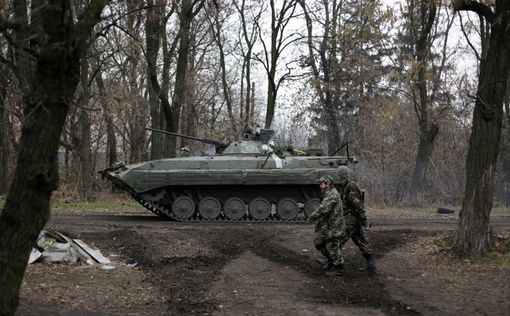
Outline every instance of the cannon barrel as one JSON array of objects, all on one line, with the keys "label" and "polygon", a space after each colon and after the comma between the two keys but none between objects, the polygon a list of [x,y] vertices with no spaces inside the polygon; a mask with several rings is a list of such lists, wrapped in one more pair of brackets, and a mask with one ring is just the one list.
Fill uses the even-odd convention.
[{"label": "cannon barrel", "polygon": [[207,144],[215,145],[217,149],[222,149],[229,145],[218,141],[201,138],[196,137],[168,131],[151,128],[145,128],[146,130],[163,133],[171,135],[176,137],[180,137],[197,141]]}]

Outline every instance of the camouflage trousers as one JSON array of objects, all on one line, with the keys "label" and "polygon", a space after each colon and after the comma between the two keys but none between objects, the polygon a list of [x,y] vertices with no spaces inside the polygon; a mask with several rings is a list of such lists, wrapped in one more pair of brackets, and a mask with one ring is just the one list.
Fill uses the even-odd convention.
[{"label": "camouflage trousers", "polygon": [[[356,246],[360,249],[362,253],[365,257],[373,255],[370,245],[365,235],[365,232],[362,226],[358,224],[346,224],[345,229],[342,234],[339,238],[340,248],[341,248],[351,239]],[[343,257],[342,260],[343,263]]]},{"label": "camouflage trousers", "polygon": [[343,259],[341,251],[340,238],[332,238],[323,241],[322,243],[315,243],[316,249],[320,251],[324,257],[326,257],[332,264],[337,265],[343,264]]}]

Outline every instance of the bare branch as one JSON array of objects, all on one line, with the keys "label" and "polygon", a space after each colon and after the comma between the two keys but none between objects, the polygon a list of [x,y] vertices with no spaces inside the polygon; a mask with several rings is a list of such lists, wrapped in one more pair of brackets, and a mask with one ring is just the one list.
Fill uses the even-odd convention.
[{"label": "bare branch", "polygon": [[477,1],[465,0],[453,0],[452,4],[455,11],[472,11],[486,18],[488,22],[492,24],[496,19],[496,14],[492,11],[490,7]]},{"label": "bare branch", "polygon": [[468,35],[465,29],[464,24],[462,20],[462,15],[459,14],[461,30],[469,46],[470,46],[474,53],[478,61],[481,61],[481,58],[476,48],[470,40]]}]

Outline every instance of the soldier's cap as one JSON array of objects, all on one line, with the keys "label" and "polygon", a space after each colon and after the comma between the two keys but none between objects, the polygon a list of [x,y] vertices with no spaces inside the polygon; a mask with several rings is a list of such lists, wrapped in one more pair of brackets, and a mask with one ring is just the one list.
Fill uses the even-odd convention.
[{"label": "soldier's cap", "polygon": [[322,176],[319,180],[319,184],[324,183],[333,184],[333,177],[329,175],[324,175],[326,176]]}]

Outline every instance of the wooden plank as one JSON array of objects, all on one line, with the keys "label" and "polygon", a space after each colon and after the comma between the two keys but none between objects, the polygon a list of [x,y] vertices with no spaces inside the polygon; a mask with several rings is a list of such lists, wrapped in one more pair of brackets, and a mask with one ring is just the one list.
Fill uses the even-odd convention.
[{"label": "wooden plank", "polygon": [[103,256],[99,250],[95,250],[93,249],[84,242],[81,240],[77,239],[73,239],[73,241],[91,256],[98,262],[102,264],[103,265],[111,265],[112,263],[109,259]]},{"label": "wooden plank", "polygon": [[95,260],[81,247],[70,238],[66,236],[59,232],[54,232],[57,234],[74,247],[79,251],[80,255],[84,256],[87,260],[86,262],[90,265],[93,265]]}]

